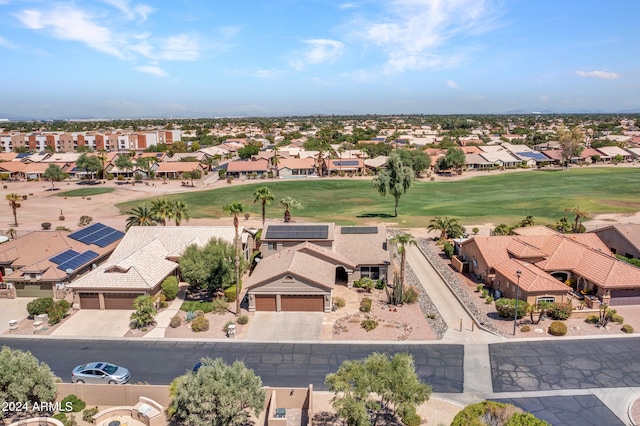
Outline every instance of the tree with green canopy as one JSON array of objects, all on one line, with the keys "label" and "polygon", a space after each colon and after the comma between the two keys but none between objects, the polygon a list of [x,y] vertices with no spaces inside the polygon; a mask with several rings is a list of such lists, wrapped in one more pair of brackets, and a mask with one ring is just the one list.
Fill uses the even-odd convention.
[{"label": "tree with green canopy", "polygon": [[264,228],[266,217],[266,205],[270,204],[271,202],[275,200],[275,197],[269,188],[265,186],[263,186],[256,189],[253,194],[254,198],[254,203],[260,201],[262,209],[262,226],[264,230]]},{"label": "tree with green canopy", "polygon": [[69,176],[56,164],[51,163],[47,168],[43,174],[43,179],[50,181],[52,185],[52,188],[56,188],[54,182],[59,182],[67,178]]},{"label": "tree with green canopy", "polygon": [[377,177],[373,179],[373,185],[383,197],[389,194],[393,196],[395,200],[394,217],[398,217],[398,208],[399,200],[408,190],[411,186],[415,177],[415,173],[412,168],[404,164],[397,153],[392,152],[387,161],[387,168],[379,173]]},{"label": "tree with green canopy", "polygon": [[189,426],[238,426],[248,424],[250,413],[257,417],[262,412],[266,395],[261,379],[241,361],[236,361],[230,365],[226,364],[222,359],[203,358],[200,362],[202,366],[195,372],[189,372],[175,379],[171,385],[171,392],[172,401],[168,411],[174,423]]}]

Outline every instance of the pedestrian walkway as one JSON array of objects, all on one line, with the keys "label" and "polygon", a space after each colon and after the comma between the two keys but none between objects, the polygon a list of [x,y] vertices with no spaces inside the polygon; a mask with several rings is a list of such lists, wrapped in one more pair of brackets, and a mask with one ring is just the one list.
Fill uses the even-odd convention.
[{"label": "pedestrian walkway", "polygon": [[185,297],[185,290],[181,289],[177,296],[169,305],[166,309],[158,314],[155,319],[157,325],[142,338],[164,338],[166,330],[169,326],[172,317],[179,313],[180,309]]},{"label": "pedestrian walkway", "polygon": [[442,339],[443,343],[450,343],[471,344],[475,343],[482,344],[504,342],[504,338],[485,331],[477,327],[473,319],[450,290],[442,278],[417,247],[410,245],[407,249],[407,261],[448,326],[447,331]]}]

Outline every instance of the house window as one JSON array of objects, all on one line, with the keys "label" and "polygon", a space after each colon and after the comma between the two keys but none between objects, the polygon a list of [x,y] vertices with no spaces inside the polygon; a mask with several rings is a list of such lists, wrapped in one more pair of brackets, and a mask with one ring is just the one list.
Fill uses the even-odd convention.
[{"label": "house window", "polygon": [[361,267],[361,277],[364,278],[369,278],[373,280],[378,280],[380,276],[380,268],[378,267]]},{"label": "house window", "polygon": [[273,251],[277,250],[277,243],[275,242],[268,242],[267,245],[269,251]]},{"label": "house window", "polygon": [[541,303],[539,302],[550,303],[555,303],[555,297],[549,296],[543,296],[541,297],[537,297],[536,299],[536,303],[539,304]]}]

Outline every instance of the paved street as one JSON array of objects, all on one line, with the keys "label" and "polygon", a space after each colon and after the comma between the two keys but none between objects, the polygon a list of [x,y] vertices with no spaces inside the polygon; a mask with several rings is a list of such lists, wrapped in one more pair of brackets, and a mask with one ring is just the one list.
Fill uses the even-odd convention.
[{"label": "paved street", "polygon": [[489,352],[491,364],[491,373],[494,392],[538,391],[543,390],[632,387],[640,387],[640,338],[608,338],[610,339],[516,342],[505,344],[489,344]]},{"label": "paved street", "polygon": [[150,384],[168,384],[175,378],[191,368],[202,356],[221,357],[227,362],[242,360],[260,376],[265,385],[286,387],[314,385],[316,390],[326,390],[324,383],[325,375],[336,370],[343,360],[361,359],[376,351],[385,353],[408,352],[413,354],[417,371],[421,378],[432,385],[434,392],[449,393],[461,393],[463,389],[463,346],[440,344],[391,345],[353,344],[296,344],[221,342],[126,340],[36,339],[14,339],[0,338],[0,344],[31,351],[38,359],[49,364],[55,374],[67,382],[72,368],[79,364],[91,361],[107,361],[128,367],[132,374],[131,383],[146,382]]}]

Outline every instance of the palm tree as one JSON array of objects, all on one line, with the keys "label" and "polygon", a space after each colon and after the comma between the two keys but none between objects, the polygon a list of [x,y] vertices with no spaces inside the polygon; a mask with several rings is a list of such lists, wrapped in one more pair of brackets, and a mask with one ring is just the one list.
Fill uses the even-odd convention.
[{"label": "palm tree", "polygon": [[129,216],[126,221],[126,230],[133,226],[154,226],[157,224],[156,220],[157,217],[148,203],[147,203],[133,207],[130,211],[126,212]]},{"label": "palm tree", "polygon": [[431,231],[440,231],[440,240],[445,240],[450,237],[455,238],[461,236],[464,232],[464,228],[459,224],[457,219],[453,218],[443,217],[437,217],[431,220],[429,225],[428,225],[427,229]]},{"label": "palm tree", "polygon": [[162,223],[163,226],[166,226],[168,220],[172,219],[174,214],[174,204],[167,199],[163,198],[159,198],[152,201],[150,209],[158,222]]},{"label": "palm tree", "polygon": [[588,213],[584,211],[583,211],[579,209],[581,208],[578,207],[571,209],[565,209],[565,212],[571,212],[575,217],[575,219],[573,231],[575,233],[580,233],[581,231],[581,219],[588,217]]},{"label": "palm tree", "polygon": [[17,235],[17,231],[13,228],[9,228],[6,232],[6,235],[9,236],[10,239],[15,239]]},{"label": "palm tree", "polygon": [[181,222],[184,220],[188,222],[190,220],[188,204],[180,200],[176,200],[172,205],[172,216],[175,221],[175,226],[180,226]]},{"label": "palm tree", "polygon": [[287,223],[291,221],[290,209],[304,209],[300,202],[296,200],[289,196],[283,198],[278,202],[285,207],[284,218],[284,222]]},{"label": "palm tree", "polygon": [[239,297],[240,289],[240,272],[239,241],[239,234],[238,229],[239,225],[238,214],[245,212],[245,206],[240,202],[234,202],[225,206],[224,206],[223,210],[228,214],[233,216],[233,222],[235,230],[235,256],[236,278],[236,316],[240,315],[240,301]]},{"label": "palm tree", "polygon": [[277,177],[279,176],[278,165],[280,162],[280,158],[278,157],[278,153],[279,149],[277,145],[276,144],[273,148],[273,155],[270,160],[271,163],[274,169],[275,173],[274,175]]},{"label": "palm tree", "polygon": [[12,208],[14,219],[14,225],[12,225],[18,227],[17,214],[17,209],[20,205],[20,201],[22,197],[15,193],[11,193],[6,195],[6,199],[9,203],[10,207]]},{"label": "palm tree", "polygon": [[319,177],[323,177],[323,166],[324,158],[323,154],[324,154],[322,149],[320,149],[318,153],[317,164],[317,169],[318,175]]},{"label": "palm tree", "polygon": [[266,205],[275,200],[275,198],[273,194],[268,187],[264,186],[256,189],[253,194],[254,198],[254,203],[261,200],[262,208],[262,220],[263,230],[265,225],[266,215]]},{"label": "palm tree", "polygon": [[511,234],[511,228],[510,228],[505,224],[500,224],[495,227],[493,231],[493,235],[499,236],[503,236]]},{"label": "palm tree", "polygon": [[406,262],[406,245],[417,245],[416,239],[413,239],[412,235],[408,233],[403,233],[397,235],[389,240],[397,246],[397,250],[401,257],[400,276],[400,281],[403,286],[405,282],[404,277],[404,273]]},{"label": "palm tree", "polygon": [[97,152],[99,152],[98,156],[97,156],[100,160],[102,167],[100,171],[101,173],[101,178],[104,179],[105,177],[105,172],[107,156],[107,151],[103,148],[102,148]]}]

